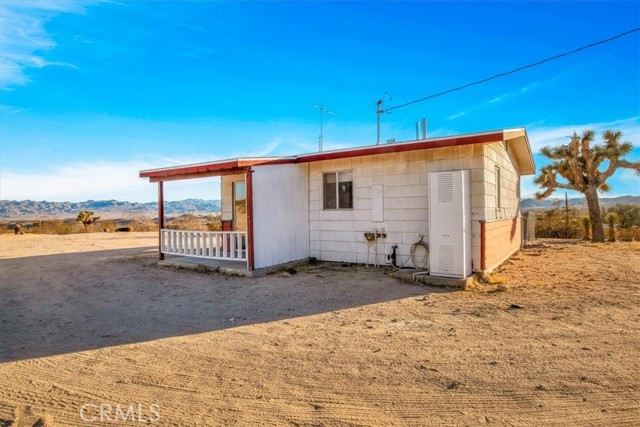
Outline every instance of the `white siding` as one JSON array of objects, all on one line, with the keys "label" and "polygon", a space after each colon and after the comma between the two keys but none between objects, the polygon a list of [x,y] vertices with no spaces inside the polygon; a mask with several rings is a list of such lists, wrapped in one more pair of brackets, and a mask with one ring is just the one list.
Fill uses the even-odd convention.
[{"label": "white siding", "polygon": [[[384,245],[398,245],[398,262],[402,264],[409,258],[412,244],[418,241],[421,234],[428,243],[428,172],[470,169],[472,185],[471,193],[472,219],[479,220],[484,218],[484,153],[482,144],[442,148],[314,162],[309,165],[309,209],[310,255],[321,260],[360,263],[374,263],[375,244],[366,242],[363,233],[384,229],[387,238],[379,240],[377,262],[384,263]],[[322,172],[353,170],[353,210],[322,210]],[[373,192],[375,186],[382,186],[382,201],[376,200],[377,187]],[[480,265],[479,250],[473,257],[474,267]],[[472,241],[476,240],[479,248],[479,226],[477,232],[472,234]],[[377,209],[382,209],[382,221],[373,221],[381,218]]]},{"label": "white siding", "polygon": [[309,207],[308,164],[298,165],[277,165],[255,166],[253,174],[254,252],[256,269],[308,258],[309,254]]},{"label": "white siding", "polygon": [[[514,153],[508,150],[506,144],[502,142],[497,142],[490,144],[485,144],[483,148],[484,154],[483,158],[485,166],[485,178],[484,183],[486,196],[484,204],[484,219],[488,221],[494,220],[514,218],[520,216],[520,176],[516,164]],[[500,183],[497,182],[496,167],[500,167]],[[498,184],[500,188],[501,205],[498,209]]]}]

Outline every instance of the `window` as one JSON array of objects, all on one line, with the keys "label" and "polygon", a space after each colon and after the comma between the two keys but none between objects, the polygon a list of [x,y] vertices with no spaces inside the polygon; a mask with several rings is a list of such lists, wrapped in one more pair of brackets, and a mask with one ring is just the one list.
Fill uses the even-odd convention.
[{"label": "window", "polygon": [[501,187],[501,171],[499,166],[495,166],[496,174],[496,208],[500,209],[502,208]]},{"label": "window", "polygon": [[323,174],[323,209],[352,209],[353,205],[352,175],[352,171],[345,171],[343,172],[332,172]]}]

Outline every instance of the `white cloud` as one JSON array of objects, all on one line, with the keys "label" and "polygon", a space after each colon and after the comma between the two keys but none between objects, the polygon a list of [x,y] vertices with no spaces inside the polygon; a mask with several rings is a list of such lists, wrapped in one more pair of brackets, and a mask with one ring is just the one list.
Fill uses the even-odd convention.
[{"label": "white cloud", "polygon": [[607,122],[586,123],[553,127],[532,127],[528,128],[528,135],[532,150],[536,154],[542,147],[547,146],[553,147],[565,144],[569,141],[569,137],[575,132],[579,134],[584,130],[591,129],[595,130],[598,135],[596,142],[600,142],[599,134],[608,129],[613,129],[622,131],[624,140],[629,140],[637,146],[640,144],[640,116],[630,118]]},{"label": "white cloud", "polygon": [[97,163],[77,163],[64,165],[40,172],[19,172],[3,171],[0,183],[0,192],[2,199],[13,200],[25,200],[74,201],[92,199],[112,199],[114,194],[143,194],[149,191],[153,192],[152,186],[137,177],[139,170],[152,167],[150,163],[140,162],[116,163],[99,162]]},{"label": "white cloud", "polygon": [[94,3],[96,1],[55,1],[51,0],[23,1],[2,0],[0,4],[0,50],[2,54],[0,61],[0,89],[8,89],[28,83],[29,79],[26,73],[27,68],[41,68],[50,66],[76,67],[63,61],[53,61],[45,59],[44,53],[55,48],[56,44],[45,28],[45,22],[62,13],[84,13],[87,5]]}]

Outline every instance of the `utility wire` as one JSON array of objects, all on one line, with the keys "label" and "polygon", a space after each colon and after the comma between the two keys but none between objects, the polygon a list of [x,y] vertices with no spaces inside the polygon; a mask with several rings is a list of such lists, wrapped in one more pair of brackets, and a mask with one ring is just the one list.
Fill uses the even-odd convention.
[{"label": "utility wire", "polygon": [[589,44],[570,51],[566,52],[523,66],[498,74],[454,88],[402,104],[390,107],[385,110],[386,112],[404,107],[457,91],[476,85],[480,84],[530,68],[567,56],[571,55],[584,50],[603,44],[607,43],[635,32],[640,31],[640,27],[624,32],[612,37]]}]

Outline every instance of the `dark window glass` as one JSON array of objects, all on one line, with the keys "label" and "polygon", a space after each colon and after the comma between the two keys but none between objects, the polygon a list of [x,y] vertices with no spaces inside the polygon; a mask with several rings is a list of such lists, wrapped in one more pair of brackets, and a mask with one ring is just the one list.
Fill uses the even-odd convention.
[{"label": "dark window glass", "polygon": [[349,171],[345,172],[339,172],[323,173],[323,209],[353,209],[353,185],[352,172]]},{"label": "dark window glass", "polygon": [[352,176],[352,172],[338,172],[338,197],[339,201],[338,206],[339,209],[352,209],[353,205]]}]

